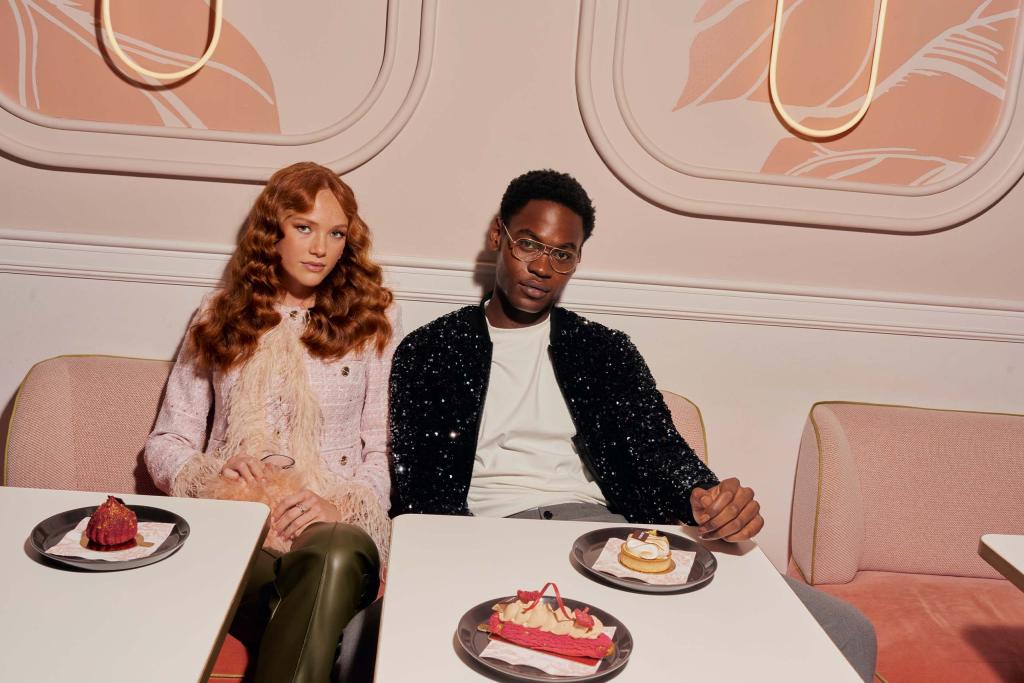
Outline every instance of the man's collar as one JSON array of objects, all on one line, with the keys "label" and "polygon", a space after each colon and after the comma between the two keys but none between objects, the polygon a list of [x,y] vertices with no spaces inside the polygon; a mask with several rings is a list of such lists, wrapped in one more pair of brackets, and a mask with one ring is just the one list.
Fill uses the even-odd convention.
[{"label": "man's collar", "polygon": [[485,306],[487,302],[491,297],[491,293],[487,293],[474,311],[474,315],[470,316],[470,320],[475,332],[489,338],[489,334],[486,322]]},{"label": "man's collar", "polygon": [[[493,291],[487,293],[476,308],[474,313],[471,317],[471,323],[477,333],[481,334],[489,339],[490,337],[487,327],[485,308],[487,302],[493,295]],[[566,311],[560,307],[553,305],[550,311],[551,331],[550,338],[553,342],[560,337],[561,331],[563,330],[566,319]]]}]

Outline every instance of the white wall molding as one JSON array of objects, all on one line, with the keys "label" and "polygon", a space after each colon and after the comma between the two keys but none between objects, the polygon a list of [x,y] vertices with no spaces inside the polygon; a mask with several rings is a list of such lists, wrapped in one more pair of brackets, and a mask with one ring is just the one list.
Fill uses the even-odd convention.
[{"label": "white wall molding", "polygon": [[[582,313],[888,334],[1024,343],[1024,305],[1020,302],[884,294],[876,292],[769,287],[754,284],[621,274],[579,272],[563,296],[565,305]],[[47,277],[63,277],[152,284],[169,284],[209,288],[217,284],[233,247],[221,245],[0,229],[0,273]],[[401,300],[451,304],[476,303],[494,268],[489,264],[402,257],[383,257],[388,282]]]}]

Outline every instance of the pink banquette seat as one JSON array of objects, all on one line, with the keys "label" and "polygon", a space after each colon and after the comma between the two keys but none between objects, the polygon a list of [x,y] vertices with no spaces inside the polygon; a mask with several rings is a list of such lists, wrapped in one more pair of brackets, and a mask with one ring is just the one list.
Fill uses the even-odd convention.
[{"label": "pink banquette seat", "polygon": [[1024,681],[1024,594],[978,556],[979,536],[988,533],[1024,534],[1024,416],[826,401],[812,407],[801,439],[792,512],[790,573],[859,607],[876,626],[879,642],[878,674],[891,683],[915,681]]}]

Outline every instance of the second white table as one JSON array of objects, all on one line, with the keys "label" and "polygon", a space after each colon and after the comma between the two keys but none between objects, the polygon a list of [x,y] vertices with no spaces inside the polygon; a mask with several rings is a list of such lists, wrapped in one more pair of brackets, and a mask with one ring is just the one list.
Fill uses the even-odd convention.
[{"label": "second white table", "polygon": [[[483,676],[464,662],[453,636],[459,620],[468,609],[484,601],[514,594],[517,589],[537,590],[550,580],[557,583],[563,595],[610,612],[630,630],[634,641],[632,656],[615,681],[820,681],[857,683],[861,680],[756,544],[707,543],[717,558],[719,568],[711,582],[700,589],[684,594],[641,594],[619,590],[588,579],[569,563],[573,540],[589,531],[610,525],[593,523],[420,515],[404,515],[395,519],[388,581],[385,593],[376,671],[378,683],[432,680],[451,682],[482,680]],[[677,526],[662,529],[683,535]]]}]

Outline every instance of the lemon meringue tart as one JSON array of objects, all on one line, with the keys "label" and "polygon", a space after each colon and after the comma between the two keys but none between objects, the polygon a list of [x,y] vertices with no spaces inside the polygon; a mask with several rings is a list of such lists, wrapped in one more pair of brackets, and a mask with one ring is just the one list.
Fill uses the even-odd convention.
[{"label": "lemon meringue tart", "polygon": [[630,569],[645,573],[662,573],[670,571],[674,568],[669,542],[666,537],[652,529],[631,532],[620,548],[618,559],[621,564]]}]

